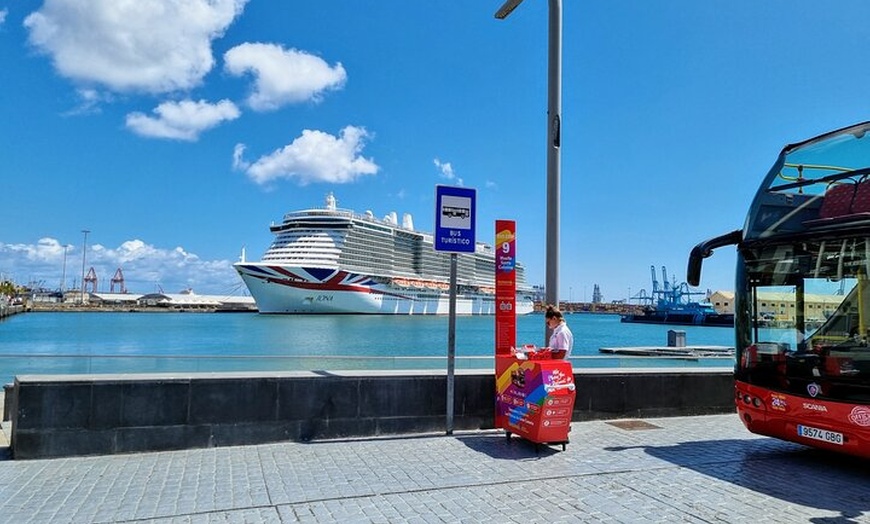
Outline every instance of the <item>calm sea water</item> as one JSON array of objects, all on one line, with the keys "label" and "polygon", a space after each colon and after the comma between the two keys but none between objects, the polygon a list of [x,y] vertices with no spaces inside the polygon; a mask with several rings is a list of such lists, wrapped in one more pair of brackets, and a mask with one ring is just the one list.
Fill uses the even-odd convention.
[{"label": "calm sea water", "polygon": [[[18,314],[0,322],[0,379],[9,382],[15,375],[37,373],[100,373],[292,370],[404,369],[445,368],[449,319],[442,317],[355,316],[278,316],[249,313],[37,313]],[[728,328],[623,324],[617,315],[576,314],[565,316],[575,336],[574,367],[705,366],[731,366],[729,360],[720,358],[696,360],[601,356],[599,347],[666,345],[668,329],[685,330],[688,345],[733,346],[733,330]],[[492,366],[495,320],[491,317],[458,317],[456,323],[456,368],[484,368]],[[517,343],[543,345],[544,323],[542,314],[518,317]]]}]

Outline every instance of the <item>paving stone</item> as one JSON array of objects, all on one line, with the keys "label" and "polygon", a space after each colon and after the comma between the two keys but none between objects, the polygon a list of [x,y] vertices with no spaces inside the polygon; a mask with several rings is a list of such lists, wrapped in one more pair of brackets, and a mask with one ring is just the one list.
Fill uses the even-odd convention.
[{"label": "paving stone", "polygon": [[658,429],[644,429],[636,422],[619,427],[602,421],[574,423],[567,449],[540,447],[494,430],[443,435],[276,444],[155,453],[26,461],[0,460],[0,522],[31,523],[83,523],[152,522],[157,524],[387,522],[531,523],[536,522],[763,522],[767,524],[801,522],[833,522],[870,523],[870,484],[862,462],[747,433],[735,415],[644,419]]}]

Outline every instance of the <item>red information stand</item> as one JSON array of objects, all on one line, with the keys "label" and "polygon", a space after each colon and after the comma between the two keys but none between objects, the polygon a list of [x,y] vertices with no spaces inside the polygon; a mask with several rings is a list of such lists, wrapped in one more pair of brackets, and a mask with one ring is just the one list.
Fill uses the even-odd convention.
[{"label": "red information stand", "polygon": [[514,433],[530,441],[540,444],[561,444],[563,451],[568,440],[575,396],[575,386],[571,362],[559,359],[549,359],[549,351],[538,354],[529,354],[530,360],[520,360],[513,356],[500,356],[496,358],[496,404],[495,427],[505,429],[508,438]]},{"label": "red information stand", "polygon": [[496,278],[495,353],[496,397],[495,427],[504,429],[509,437],[515,433],[530,441],[540,444],[562,444],[563,451],[568,440],[575,396],[573,369],[570,362],[560,359],[553,359],[549,351],[523,353],[527,359],[517,359],[516,344],[516,223],[509,220],[496,220]]}]

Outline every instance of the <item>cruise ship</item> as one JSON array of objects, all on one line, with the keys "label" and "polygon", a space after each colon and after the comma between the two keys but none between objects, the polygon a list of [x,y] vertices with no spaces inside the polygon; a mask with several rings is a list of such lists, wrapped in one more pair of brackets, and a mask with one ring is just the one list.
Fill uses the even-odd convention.
[{"label": "cruise ship", "polygon": [[[240,261],[234,265],[253,297],[261,314],[368,314],[445,315],[449,313],[449,285],[450,253],[434,250],[432,234],[414,231],[411,215],[405,214],[400,226],[394,212],[378,220],[370,210],[361,214],[337,208],[335,197],[330,192],[323,207],[285,213],[281,223],[270,225],[274,240],[259,262],[246,262],[244,249]],[[457,288],[456,311],[458,315],[491,315],[495,313],[495,258],[492,246],[478,242],[474,253],[457,253]],[[524,267],[519,262],[516,266],[517,295],[516,314],[527,314],[533,311],[533,294],[525,279]]]}]

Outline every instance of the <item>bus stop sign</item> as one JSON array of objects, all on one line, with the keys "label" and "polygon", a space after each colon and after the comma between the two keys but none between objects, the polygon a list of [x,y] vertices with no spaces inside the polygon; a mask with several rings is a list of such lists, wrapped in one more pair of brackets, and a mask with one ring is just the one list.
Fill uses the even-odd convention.
[{"label": "bus stop sign", "polygon": [[468,188],[437,185],[436,190],[436,211],[434,247],[436,251],[461,252],[473,253],[475,249],[475,228],[476,190]]}]

